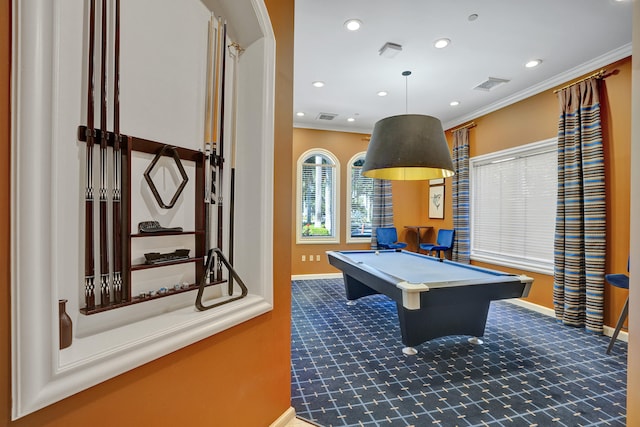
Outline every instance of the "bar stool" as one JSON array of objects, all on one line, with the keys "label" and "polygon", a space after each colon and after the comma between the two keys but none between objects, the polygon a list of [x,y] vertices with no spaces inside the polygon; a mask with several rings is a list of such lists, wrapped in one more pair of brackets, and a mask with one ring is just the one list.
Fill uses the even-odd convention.
[{"label": "bar stool", "polygon": [[[609,354],[625,321],[626,321],[628,315],[628,311],[629,297],[627,297],[625,304],[621,312],[613,334],[610,342],[607,349],[606,353]],[[629,279],[628,275],[624,274],[605,274],[605,280],[611,285],[620,288],[625,289],[629,289]]]}]

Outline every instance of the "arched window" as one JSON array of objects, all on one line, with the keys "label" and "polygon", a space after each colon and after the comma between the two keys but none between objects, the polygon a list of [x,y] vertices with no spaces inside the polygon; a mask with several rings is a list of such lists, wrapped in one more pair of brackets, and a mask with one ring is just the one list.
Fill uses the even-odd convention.
[{"label": "arched window", "polygon": [[331,153],[322,149],[312,149],[302,154],[297,163],[297,178],[296,243],[339,243],[339,192],[338,188],[339,164],[335,156]]},{"label": "arched window", "polygon": [[347,242],[369,242],[371,238],[373,206],[373,179],[362,175],[362,168],[365,158],[365,152],[361,152],[352,157],[349,162],[348,182],[347,213]]}]

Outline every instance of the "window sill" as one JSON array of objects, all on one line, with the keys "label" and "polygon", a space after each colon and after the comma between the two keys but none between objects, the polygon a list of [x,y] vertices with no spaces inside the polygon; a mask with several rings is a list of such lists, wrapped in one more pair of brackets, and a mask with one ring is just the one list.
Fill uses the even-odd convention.
[{"label": "window sill", "polygon": [[371,241],[371,236],[366,236],[364,237],[348,237],[346,241],[346,243],[350,244],[359,243],[370,243]]},{"label": "window sill", "polygon": [[328,237],[324,238],[320,237],[309,237],[305,238],[299,237],[296,240],[296,244],[338,244],[340,243],[339,239],[338,239],[334,237]]},{"label": "window sill", "polygon": [[552,276],[554,273],[554,265],[515,260],[479,255],[475,255],[471,254],[471,260],[474,261],[481,262],[499,266],[507,267],[516,269],[543,274]]}]

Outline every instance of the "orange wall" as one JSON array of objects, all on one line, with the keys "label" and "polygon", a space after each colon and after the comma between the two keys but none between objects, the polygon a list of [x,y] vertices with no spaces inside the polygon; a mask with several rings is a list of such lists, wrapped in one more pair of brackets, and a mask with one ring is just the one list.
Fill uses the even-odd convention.
[{"label": "orange wall", "polygon": [[[627,58],[605,67],[611,75],[604,79],[601,99],[607,175],[608,224],[607,229],[609,247],[606,272],[625,272],[629,247],[629,197],[631,118],[631,59]],[[478,125],[470,129],[470,156],[476,156],[554,137],[557,133],[558,110],[557,97],[551,89],[539,94],[473,120]],[[435,228],[423,236],[423,240],[434,240],[438,228],[452,228],[452,179],[445,179],[445,219],[428,219],[428,184],[424,182],[393,182],[394,221],[401,239],[410,244],[409,250],[415,248],[415,234],[404,229],[404,225],[430,225]],[[294,129],[294,187],[295,183],[295,162],[300,154],[307,149],[321,147],[333,152],[340,160],[342,169],[354,153],[365,149],[367,135]],[[292,274],[331,273],[339,272],[324,260],[320,263],[300,263],[300,255],[309,252],[314,245],[295,245],[295,223],[292,242],[293,249]],[[527,272],[535,281],[527,301],[552,308],[553,276]],[[626,291],[605,286],[605,324],[614,326],[627,295]],[[325,250],[359,249],[367,245],[342,244],[324,245],[318,249]],[[346,188],[346,176],[343,172],[341,184],[341,206],[345,206]],[[452,132],[445,132],[451,147],[452,143]],[[517,272],[504,267],[496,267],[502,270]],[[346,224],[343,211],[341,224]],[[295,217],[295,202],[291,207]],[[477,263],[490,268],[495,266]],[[345,232],[342,226],[343,242]]]},{"label": "orange wall", "polygon": [[114,426],[267,426],[290,408],[290,207],[292,181],[288,171],[291,165],[293,72],[293,22],[294,0],[267,0],[267,4],[277,40],[275,152],[274,237],[274,310],[253,320],[182,349],[75,395],[14,422],[10,422],[10,355],[9,188],[10,133],[9,92],[11,18],[9,1],[0,2],[0,268],[2,290],[0,301],[0,341],[2,345],[0,352],[0,425],[7,426]]}]

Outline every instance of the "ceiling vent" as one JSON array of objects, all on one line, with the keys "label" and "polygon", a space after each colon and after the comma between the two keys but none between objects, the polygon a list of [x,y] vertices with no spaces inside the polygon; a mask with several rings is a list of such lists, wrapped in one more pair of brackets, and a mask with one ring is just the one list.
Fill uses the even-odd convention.
[{"label": "ceiling vent", "polygon": [[379,50],[379,55],[386,58],[394,58],[399,53],[402,51],[402,46],[396,43],[388,42],[386,42]]},{"label": "ceiling vent", "polygon": [[510,80],[498,78],[489,77],[488,79],[475,87],[474,86],[474,90],[490,91],[501,85],[509,82]]},{"label": "ceiling vent", "polygon": [[338,114],[332,113],[319,113],[317,117],[315,118],[318,120],[327,120],[329,121],[334,119],[334,118],[338,116]]}]

